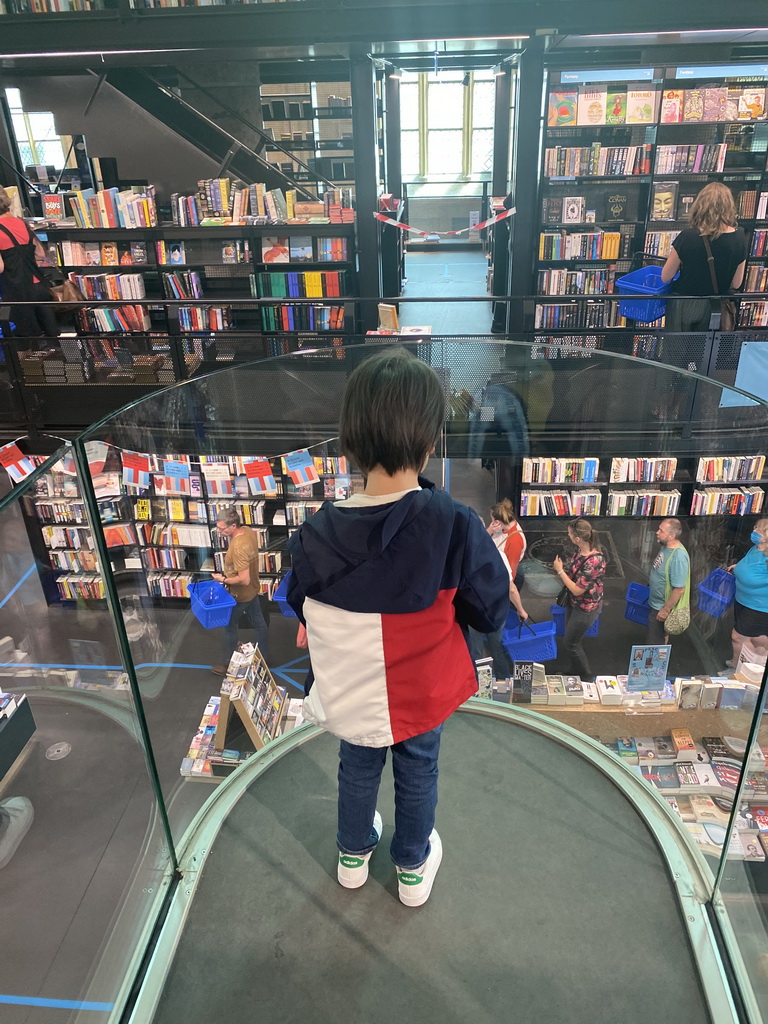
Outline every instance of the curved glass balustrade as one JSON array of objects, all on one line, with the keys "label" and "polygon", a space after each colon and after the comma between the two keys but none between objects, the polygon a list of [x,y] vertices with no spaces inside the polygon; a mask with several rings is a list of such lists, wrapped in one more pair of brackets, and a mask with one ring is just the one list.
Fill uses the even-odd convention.
[{"label": "curved glass balustrade", "polygon": [[[296,725],[308,653],[296,645],[296,624],[272,598],[288,568],[287,535],[322,502],[351,493],[363,483],[340,458],[336,440],[338,410],[348,374],[378,346],[363,345],[280,357],[226,370],[158,392],[97,424],[28,477],[0,507],[4,557],[0,596],[1,690],[25,695],[37,728],[27,745],[18,720],[21,759],[0,783],[0,801],[27,798],[35,813],[0,874],[0,886],[12,880],[12,917],[26,928],[0,989],[21,997],[122,1004],[146,935],[155,923],[177,858],[184,868],[193,822],[245,774],[261,746]],[[527,538],[521,599],[535,629],[510,624],[507,649],[517,661],[543,664],[545,679],[511,693],[499,679],[489,697],[575,730],[603,746],[598,759],[617,780],[644,776],[650,813],[673,823],[686,857],[697,862],[756,1021],[768,1015],[768,991],[762,969],[766,932],[762,908],[768,892],[768,782],[761,750],[768,747],[763,717],[765,676],[759,637],[735,680],[731,676],[733,611],[724,570],[747,554],[764,486],[762,463],[768,424],[767,406],[707,378],[639,359],[554,346],[444,340],[409,346],[442,375],[449,400],[449,416],[426,475],[489,521],[490,506],[500,497],[512,500]],[[217,731],[221,678],[210,672],[232,654],[231,636],[194,615],[186,586],[208,579],[225,554],[216,519],[232,501],[259,536],[267,660],[276,689],[233,706],[231,727]],[[595,634],[583,640],[590,673],[572,662],[565,648],[553,558],[572,554],[565,528],[576,513],[590,516],[606,556],[605,599]],[[646,647],[649,574],[660,550],[656,532],[665,513],[679,517],[691,568],[691,625],[660,655]],[[567,681],[575,673],[597,677],[597,689]],[[35,1021],[28,1001],[14,1019]],[[244,619],[237,639],[256,638]],[[95,811],[99,825],[86,832],[85,819]]]}]

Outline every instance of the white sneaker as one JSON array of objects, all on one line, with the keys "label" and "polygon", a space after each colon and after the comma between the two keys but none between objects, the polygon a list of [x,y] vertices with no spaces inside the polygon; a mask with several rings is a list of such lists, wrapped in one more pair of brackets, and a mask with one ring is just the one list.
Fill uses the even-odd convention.
[{"label": "white sneaker", "polygon": [[14,797],[0,801],[0,870],[7,865],[32,824],[34,817],[33,805],[29,799],[24,797]]},{"label": "white sneaker", "polygon": [[436,874],[442,859],[442,843],[437,831],[433,829],[430,838],[431,849],[426,861],[420,868],[413,870],[404,870],[397,867],[398,889],[399,899],[404,905],[414,907],[423,905],[429,898]]},{"label": "white sneaker", "polygon": [[[367,880],[369,872],[368,863],[373,850],[362,857],[346,854],[340,852],[337,870],[337,877],[340,884],[345,888],[354,889],[361,887]],[[377,810],[374,815],[373,828],[377,835],[377,842],[381,837],[383,825],[381,816]]]}]

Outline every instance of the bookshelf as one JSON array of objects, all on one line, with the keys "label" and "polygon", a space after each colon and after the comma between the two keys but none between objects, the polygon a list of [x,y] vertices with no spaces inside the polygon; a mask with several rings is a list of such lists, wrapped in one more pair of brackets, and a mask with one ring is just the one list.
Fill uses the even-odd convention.
[{"label": "bookshelf", "polygon": [[[611,295],[617,277],[629,272],[640,253],[665,258],[676,235],[687,225],[687,212],[698,191],[711,181],[723,182],[732,190],[750,250],[744,289],[751,292],[768,289],[768,178],[766,171],[768,128],[764,67],[727,67],[549,71],[546,122],[540,180],[540,233],[535,285],[537,297],[534,328],[546,330],[627,328],[614,303],[568,301],[567,295]],[[739,326],[768,326],[768,302],[745,300],[740,303]],[[606,337],[597,335],[595,347],[602,347]]]},{"label": "bookshelf", "polygon": [[519,511],[521,517],[559,517],[656,518],[668,516],[732,516],[759,515],[765,507],[765,457],[761,455],[736,455],[732,456],[702,456],[697,459],[679,459],[672,457],[615,457],[611,459],[564,457],[526,458],[522,460]]}]

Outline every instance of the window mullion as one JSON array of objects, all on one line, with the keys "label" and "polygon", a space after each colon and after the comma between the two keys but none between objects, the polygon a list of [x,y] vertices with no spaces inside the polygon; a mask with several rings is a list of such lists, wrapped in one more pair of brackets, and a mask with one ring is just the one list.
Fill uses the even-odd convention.
[{"label": "window mullion", "polygon": [[474,74],[471,72],[468,86],[464,87],[463,121],[462,142],[462,176],[468,179],[471,175],[473,124],[473,104]]},{"label": "window mullion", "polygon": [[428,86],[427,73],[419,73],[418,84],[419,119],[419,176],[425,178],[428,173]]}]

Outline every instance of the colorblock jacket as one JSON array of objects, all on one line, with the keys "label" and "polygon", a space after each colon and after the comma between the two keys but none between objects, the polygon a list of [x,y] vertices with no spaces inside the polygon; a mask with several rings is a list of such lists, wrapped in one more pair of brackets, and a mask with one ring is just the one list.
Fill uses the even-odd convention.
[{"label": "colorblock jacket", "polygon": [[435,728],[478,689],[467,641],[467,626],[486,634],[503,626],[509,607],[509,577],[503,562],[476,513],[420,477],[421,491],[411,491],[396,502],[369,507],[337,506],[328,502],[292,536],[289,547],[293,565],[286,600],[306,625],[311,666],[303,717],[349,742],[370,747],[385,747]]}]

